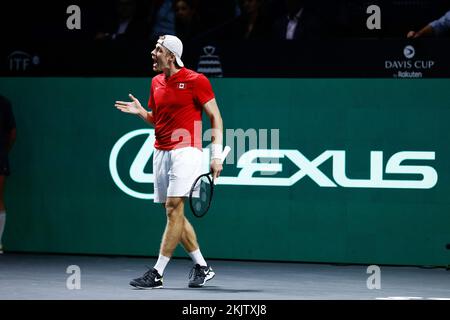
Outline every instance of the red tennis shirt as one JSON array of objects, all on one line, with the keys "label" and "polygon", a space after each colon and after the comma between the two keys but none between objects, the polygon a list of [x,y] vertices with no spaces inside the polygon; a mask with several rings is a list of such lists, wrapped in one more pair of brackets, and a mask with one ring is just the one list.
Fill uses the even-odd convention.
[{"label": "red tennis shirt", "polygon": [[202,149],[202,106],[215,97],[210,82],[204,75],[183,67],[178,72],[167,79],[163,73],[156,76],[152,79],[148,106],[153,112],[156,140],[154,145],[156,149],[163,150],[171,150],[190,146]]}]

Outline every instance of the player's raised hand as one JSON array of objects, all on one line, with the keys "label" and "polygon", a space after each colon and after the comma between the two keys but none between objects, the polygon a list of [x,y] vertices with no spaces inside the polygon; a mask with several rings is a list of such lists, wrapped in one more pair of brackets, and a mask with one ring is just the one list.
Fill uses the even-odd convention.
[{"label": "player's raised hand", "polygon": [[120,101],[116,101],[115,103],[115,107],[121,111],[126,113],[135,114],[139,114],[140,112],[143,108],[141,104],[137,98],[136,98],[131,94],[129,94],[129,96],[132,101],[130,102]]}]

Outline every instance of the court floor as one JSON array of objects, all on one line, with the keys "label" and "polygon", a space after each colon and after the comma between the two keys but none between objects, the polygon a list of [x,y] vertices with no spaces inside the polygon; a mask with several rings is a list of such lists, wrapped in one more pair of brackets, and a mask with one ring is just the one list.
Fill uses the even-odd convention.
[{"label": "court floor", "polygon": [[[0,300],[30,299],[73,300],[108,300],[112,299],[125,300],[131,299],[162,300],[324,300],[421,299],[450,299],[450,272],[443,268],[431,268],[388,266],[380,266],[380,289],[367,289],[368,278],[372,275],[367,273],[367,266],[300,263],[250,262],[217,260],[209,260],[217,275],[202,288],[187,288],[188,277],[192,262],[186,259],[173,259],[166,268],[163,289],[143,290],[134,289],[128,284],[131,279],[142,275],[147,266],[153,266],[155,258],[31,254],[17,253],[6,253],[0,256]],[[69,266],[79,266],[80,289],[67,289],[77,284]]]}]

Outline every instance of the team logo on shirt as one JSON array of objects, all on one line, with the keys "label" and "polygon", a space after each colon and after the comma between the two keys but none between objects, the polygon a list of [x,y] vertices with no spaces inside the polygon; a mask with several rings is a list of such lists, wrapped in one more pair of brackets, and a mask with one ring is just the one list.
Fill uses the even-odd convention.
[{"label": "team logo on shirt", "polygon": [[185,83],[178,83],[178,88],[181,89],[185,89]]}]

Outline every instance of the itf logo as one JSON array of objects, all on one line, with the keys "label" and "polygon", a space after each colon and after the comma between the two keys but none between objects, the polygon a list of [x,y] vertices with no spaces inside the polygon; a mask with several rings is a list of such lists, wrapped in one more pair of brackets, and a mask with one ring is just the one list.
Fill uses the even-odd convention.
[{"label": "itf logo", "polygon": [[9,64],[9,70],[12,71],[24,71],[28,70],[30,66],[37,65],[41,62],[38,56],[32,56],[29,54],[23,51],[22,51],[17,50],[13,52],[8,56]]}]

